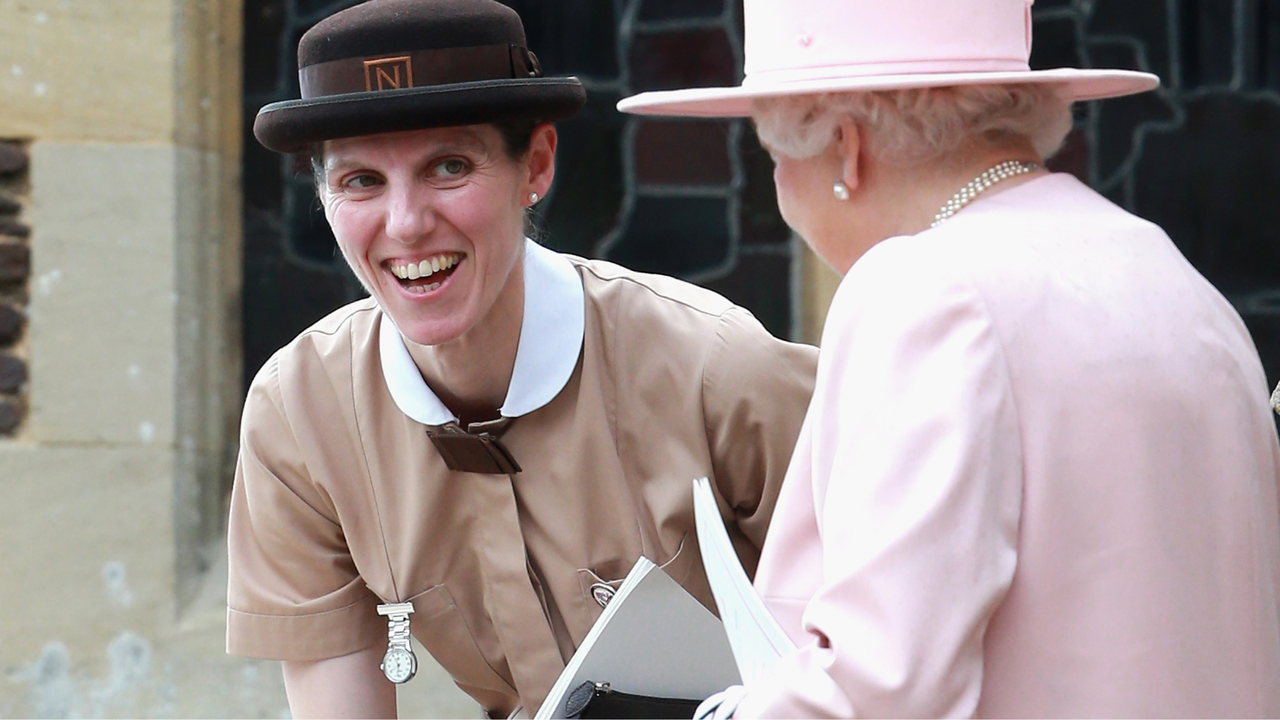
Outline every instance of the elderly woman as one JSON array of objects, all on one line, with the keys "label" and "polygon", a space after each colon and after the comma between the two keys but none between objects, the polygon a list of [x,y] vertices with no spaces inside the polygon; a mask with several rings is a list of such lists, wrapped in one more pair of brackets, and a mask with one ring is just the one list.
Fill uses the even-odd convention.
[{"label": "elderly woman", "polygon": [[785,717],[924,716],[1277,716],[1280,712],[1280,514],[1277,503],[1280,454],[1259,359],[1237,312],[1185,260],[1162,230],[1114,206],[1074,178],[1042,167],[1071,126],[1070,103],[1154,88],[1155,77],[1115,71],[1029,71],[1030,0],[746,0],[747,76],[741,87],[644,94],[621,104],[633,113],[751,115],[776,161],[775,178],[782,215],[822,258],[844,275],[828,315],[815,391],[756,576],[757,591],[797,645],[768,676],[722,696],[721,715]]},{"label": "elderly woman", "polygon": [[698,554],[688,482],[693,476],[713,476],[744,562],[753,568],[812,387],[816,350],[775,340],[748,313],[713,294],[681,282],[551,252],[524,238],[523,217],[552,184],[557,134],[549,122],[577,111],[586,97],[575,78],[543,78],[515,13],[491,0],[372,0],[319,22],[299,42],[302,99],[264,107],[255,124],[256,137],[274,151],[313,154],[321,202],[344,257],[371,295],[319,321],[271,358],[254,379],[245,404],[239,464],[231,502],[228,648],[231,653],[283,660],[286,689],[294,716],[393,716],[396,683],[414,673],[411,634],[491,716],[537,708],[633,562],[646,555],[707,605],[712,601]]}]

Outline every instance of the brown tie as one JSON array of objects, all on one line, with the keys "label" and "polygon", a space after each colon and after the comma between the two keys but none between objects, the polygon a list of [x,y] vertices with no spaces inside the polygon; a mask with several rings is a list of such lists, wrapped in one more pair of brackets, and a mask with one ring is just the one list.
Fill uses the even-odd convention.
[{"label": "brown tie", "polygon": [[449,469],[459,472],[512,475],[521,472],[521,467],[498,437],[511,421],[508,417],[497,420],[470,424],[468,429],[464,430],[455,422],[428,427],[427,434],[439,452]]}]

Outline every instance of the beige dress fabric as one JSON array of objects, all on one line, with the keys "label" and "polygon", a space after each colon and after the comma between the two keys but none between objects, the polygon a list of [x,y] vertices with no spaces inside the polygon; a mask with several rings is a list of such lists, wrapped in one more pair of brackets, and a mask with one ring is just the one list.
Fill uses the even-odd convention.
[{"label": "beige dress fabric", "polygon": [[629,272],[609,263],[570,258],[530,245],[528,263],[559,264],[582,282],[579,306],[530,310],[540,288],[529,282],[521,354],[533,321],[554,328],[557,314],[582,312],[580,354],[570,345],[542,350],[570,354],[569,379],[548,403],[512,419],[501,438],[524,470],[513,476],[450,472],[427,437],[426,428],[398,407],[385,376],[379,336],[387,319],[371,299],[354,303],[326,317],[272,357],[257,375],[246,400],[229,529],[230,574],[227,648],[233,654],[285,660],[310,660],[342,656],[368,647],[384,637],[388,625],[374,610],[380,602],[413,601],[412,634],[490,714],[505,714],[520,704],[535,710],[601,611],[590,586],[602,580],[616,586],[641,554],[653,560],[709,607],[713,602],[699,558],[693,521],[691,479],[710,475],[744,564],[753,570],[810,395],[817,361],[816,348],[776,340],[747,312],[710,292],[672,279]]}]

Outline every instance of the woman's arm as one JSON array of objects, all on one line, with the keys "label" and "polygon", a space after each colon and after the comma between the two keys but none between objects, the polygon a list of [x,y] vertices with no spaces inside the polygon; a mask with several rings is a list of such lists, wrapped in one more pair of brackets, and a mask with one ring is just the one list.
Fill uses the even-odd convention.
[{"label": "woman's arm", "polygon": [[[298,360],[282,350],[268,361],[255,379],[246,398],[239,453],[228,524],[228,653],[283,661],[287,695],[295,717],[395,717],[394,687],[378,671],[387,636],[386,622],[376,614],[377,599],[356,569],[337,511],[325,488],[313,480],[308,462],[316,453],[305,450],[286,412],[281,379],[297,371]],[[309,419],[306,407],[296,409],[295,417]],[[305,434],[314,439],[318,434],[312,426]]]},{"label": "woman's arm", "polygon": [[316,661],[283,661],[283,673],[286,692],[292,716],[298,718],[395,718],[397,714],[395,685],[388,681],[379,668],[385,649],[385,642],[345,656]]},{"label": "woman's arm", "polygon": [[752,575],[813,390],[818,351],[812,346],[782,341],[772,336],[754,317],[740,307],[724,312],[703,373],[703,395],[707,437],[713,460],[714,486],[735,514],[729,531],[748,574]]}]

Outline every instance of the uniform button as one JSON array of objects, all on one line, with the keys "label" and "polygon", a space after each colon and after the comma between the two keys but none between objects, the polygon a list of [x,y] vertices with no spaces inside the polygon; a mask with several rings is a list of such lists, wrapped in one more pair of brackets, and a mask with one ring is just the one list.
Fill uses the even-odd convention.
[{"label": "uniform button", "polygon": [[608,584],[601,582],[597,582],[590,587],[591,595],[602,608],[606,607],[615,594],[615,590]]}]

